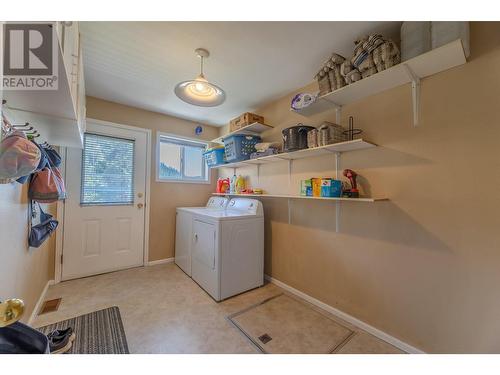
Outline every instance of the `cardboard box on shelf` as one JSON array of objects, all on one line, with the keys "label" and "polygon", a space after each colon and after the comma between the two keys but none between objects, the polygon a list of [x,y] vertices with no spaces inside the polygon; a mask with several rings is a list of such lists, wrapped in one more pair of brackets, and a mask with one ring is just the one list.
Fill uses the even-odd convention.
[{"label": "cardboard box on shelf", "polygon": [[255,113],[246,112],[234,119],[230,120],[229,127],[229,131],[231,132],[239,129],[243,127],[251,124],[256,122],[263,123],[264,123],[264,118],[265,117],[254,114]]}]

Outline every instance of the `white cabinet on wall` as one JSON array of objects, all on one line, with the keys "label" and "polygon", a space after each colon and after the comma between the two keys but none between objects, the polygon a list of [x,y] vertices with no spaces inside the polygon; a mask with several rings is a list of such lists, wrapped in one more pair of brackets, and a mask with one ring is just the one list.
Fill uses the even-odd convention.
[{"label": "white cabinet on wall", "polygon": [[46,141],[54,145],[82,148],[83,134],[85,130],[85,119],[86,115],[83,61],[78,22],[53,22],[56,37],[58,70],[57,79],[58,86],[57,90],[26,90],[4,91],[4,98],[7,102],[7,108],[14,122],[21,123],[28,122],[38,130],[41,135],[39,141]]},{"label": "white cabinet on wall", "polygon": [[63,38],[61,42],[63,53],[63,60],[70,83],[69,87],[74,107],[77,108],[78,87],[80,55],[80,39],[78,22],[65,22],[63,28]]}]

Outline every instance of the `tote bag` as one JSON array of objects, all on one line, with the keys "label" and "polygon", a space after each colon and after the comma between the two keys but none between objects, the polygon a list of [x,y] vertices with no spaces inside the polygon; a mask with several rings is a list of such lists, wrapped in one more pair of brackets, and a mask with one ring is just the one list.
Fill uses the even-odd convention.
[{"label": "tote bag", "polygon": [[38,205],[40,212],[40,223],[31,227],[28,240],[30,247],[38,248],[56,229],[58,225],[58,221],[53,218],[53,216],[44,212],[39,204]]}]

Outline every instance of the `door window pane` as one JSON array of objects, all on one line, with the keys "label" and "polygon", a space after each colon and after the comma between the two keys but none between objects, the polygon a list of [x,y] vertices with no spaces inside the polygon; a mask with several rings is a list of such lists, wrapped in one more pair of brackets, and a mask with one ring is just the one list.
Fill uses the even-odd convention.
[{"label": "door window pane", "polygon": [[134,140],[131,140],[108,136],[86,133],[84,139],[84,146],[82,160],[81,204],[88,205],[115,204],[133,204],[134,198],[133,173],[134,165]]}]

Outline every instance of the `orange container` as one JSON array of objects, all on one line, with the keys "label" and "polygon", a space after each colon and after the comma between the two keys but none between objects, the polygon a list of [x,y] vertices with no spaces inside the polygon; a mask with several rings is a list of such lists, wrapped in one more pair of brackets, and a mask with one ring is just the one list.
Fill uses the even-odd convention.
[{"label": "orange container", "polygon": [[312,191],[313,197],[321,197],[321,187],[322,179],[320,178],[312,178]]}]

